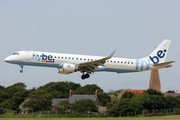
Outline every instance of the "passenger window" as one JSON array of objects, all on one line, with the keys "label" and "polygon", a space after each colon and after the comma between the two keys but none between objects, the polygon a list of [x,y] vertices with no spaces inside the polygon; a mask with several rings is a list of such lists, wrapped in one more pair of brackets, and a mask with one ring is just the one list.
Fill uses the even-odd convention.
[{"label": "passenger window", "polygon": [[60,58],[59,56],[58,58]]},{"label": "passenger window", "polygon": [[119,61],[116,62],[119,63]]},{"label": "passenger window", "polygon": [[63,60],[63,57],[62,58]]},{"label": "passenger window", "polygon": [[67,57],[64,58],[67,59]]},{"label": "passenger window", "polygon": [[124,62],[125,64],[127,63],[125,62]]},{"label": "passenger window", "polygon": [[70,57],[69,58],[70,60]]},{"label": "passenger window", "polygon": [[72,58],[73,60],[75,59],[73,58]]},{"label": "passenger window", "polygon": [[56,57],[57,56],[53,57],[56,58]]},{"label": "passenger window", "polygon": [[85,58],[84,60],[86,60]]},{"label": "passenger window", "polygon": [[123,63],[122,60],[121,63]]},{"label": "passenger window", "polygon": [[113,62],[116,63],[116,61]]},{"label": "passenger window", "polygon": [[78,58],[75,59],[78,60]]},{"label": "passenger window", "polygon": [[82,58],[79,59],[82,60]]}]

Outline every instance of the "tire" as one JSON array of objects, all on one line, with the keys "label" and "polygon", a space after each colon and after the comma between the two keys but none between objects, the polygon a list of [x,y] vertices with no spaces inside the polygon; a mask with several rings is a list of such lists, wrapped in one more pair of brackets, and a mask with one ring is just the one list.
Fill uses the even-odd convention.
[{"label": "tire", "polygon": [[81,78],[82,79],[84,80],[86,78],[85,75],[82,75]]},{"label": "tire", "polygon": [[87,74],[86,73],[85,78],[89,78],[90,76],[91,75]]}]

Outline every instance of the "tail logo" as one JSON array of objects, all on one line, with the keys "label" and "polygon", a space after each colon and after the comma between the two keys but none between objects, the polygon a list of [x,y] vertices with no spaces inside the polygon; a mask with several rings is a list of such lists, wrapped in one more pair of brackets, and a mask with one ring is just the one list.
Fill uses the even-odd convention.
[{"label": "tail logo", "polygon": [[157,52],[157,56],[152,56],[154,57],[149,56],[150,60],[155,64],[158,64],[159,63],[159,59],[164,58],[165,54],[167,51],[165,48],[164,50],[160,50]]}]

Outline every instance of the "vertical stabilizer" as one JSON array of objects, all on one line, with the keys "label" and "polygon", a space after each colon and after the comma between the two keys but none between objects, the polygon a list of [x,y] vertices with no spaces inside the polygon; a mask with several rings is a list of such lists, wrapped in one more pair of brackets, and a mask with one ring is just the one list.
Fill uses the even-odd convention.
[{"label": "vertical stabilizer", "polygon": [[165,62],[166,57],[168,52],[171,41],[172,40],[165,39],[167,40],[165,40],[151,53],[148,58],[152,61],[150,62],[154,62],[152,63],[156,64],[160,63]]}]

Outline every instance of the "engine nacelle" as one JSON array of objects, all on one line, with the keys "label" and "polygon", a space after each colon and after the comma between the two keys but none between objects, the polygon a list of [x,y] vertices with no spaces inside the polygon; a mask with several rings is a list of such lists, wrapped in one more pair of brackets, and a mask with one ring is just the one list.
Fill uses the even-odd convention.
[{"label": "engine nacelle", "polygon": [[75,72],[77,69],[75,65],[71,64],[69,64],[65,63],[65,65],[64,63],[61,70],[59,67],[58,72],[58,73],[65,74],[69,74]]}]

